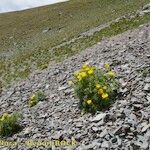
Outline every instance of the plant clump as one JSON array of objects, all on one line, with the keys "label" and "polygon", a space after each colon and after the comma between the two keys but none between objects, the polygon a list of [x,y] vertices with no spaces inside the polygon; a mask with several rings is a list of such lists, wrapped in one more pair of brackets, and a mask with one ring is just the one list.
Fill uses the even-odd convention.
[{"label": "plant clump", "polygon": [[9,114],[9,113],[6,112],[4,113],[0,116],[0,136],[10,136],[12,135],[21,129],[21,127],[18,122],[19,118],[20,120],[21,114],[17,112]]},{"label": "plant clump", "polygon": [[46,94],[45,96],[44,92],[40,91],[38,91],[30,97],[29,102],[29,107],[33,107],[34,106],[40,101],[44,101],[46,98]]},{"label": "plant clump", "polygon": [[113,101],[117,93],[117,91],[119,84],[117,80],[116,79],[116,74],[115,72],[111,70],[111,68],[109,64],[105,64],[104,67],[104,69],[98,69],[95,67],[91,66],[87,64],[84,64],[80,70],[74,73],[74,78],[72,82],[76,94],[80,100],[79,107],[86,112],[89,112],[94,113],[103,109],[104,108],[108,107]]}]

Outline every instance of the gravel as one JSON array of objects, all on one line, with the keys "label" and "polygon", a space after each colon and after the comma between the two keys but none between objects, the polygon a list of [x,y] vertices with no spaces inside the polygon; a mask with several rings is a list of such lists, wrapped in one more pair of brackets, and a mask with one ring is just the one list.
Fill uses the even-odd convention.
[{"label": "gravel", "polygon": [[[26,80],[16,83],[8,89],[3,91],[0,100],[0,113],[7,112],[20,111],[23,115],[23,120],[20,121],[23,126],[23,130],[8,138],[8,140],[16,140],[18,144],[17,150],[27,150],[28,148],[23,144],[28,140],[50,140],[75,139],[78,143],[73,147],[57,148],[53,146],[52,149],[66,149],[87,150],[91,149],[93,150],[104,149],[139,150],[143,149],[146,150],[150,149],[150,95],[149,91],[150,79],[150,71],[147,76],[143,76],[144,69],[150,69],[150,60],[149,56],[150,52],[150,24],[146,24],[139,27],[139,28],[132,31],[128,31],[124,33],[108,39],[104,39],[104,40],[74,56],[67,59],[60,63],[53,65],[42,71],[33,72]],[[74,93],[67,83],[72,78],[74,71],[78,70],[84,62],[89,62],[90,64],[100,68],[102,67],[104,63],[110,63],[112,67],[118,74],[118,79],[121,84],[120,91],[120,96],[117,98],[115,103],[107,110],[102,112],[98,112],[94,115],[90,114],[83,114],[78,108],[78,104],[79,100],[75,97]],[[39,103],[32,108],[28,108],[28,100],[32,93],[38,90],[42,90],[46,93],[47,100]],[[40,149],[48,149],[43,147],[33,148],[33,149],[37,150]],[[3,150],[8,148],[0,148]]]}]

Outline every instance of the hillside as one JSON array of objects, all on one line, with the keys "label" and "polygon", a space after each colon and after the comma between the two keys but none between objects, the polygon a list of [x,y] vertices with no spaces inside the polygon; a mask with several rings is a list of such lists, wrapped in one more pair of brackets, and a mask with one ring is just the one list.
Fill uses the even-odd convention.
[{"label": "hillside", "polygon": [[[20,80],[20,78],[25,78],[32,72],[37,69],[42,69],[46,67],[51,61],[57,61],[59,57],[63,58],[69,55],[72,55],[72,52],[69,47],[63,47],[57,51],[54,55],[49,52],[49,48],[50,49],[73,38],[77,38],[80,34],[93,28],[126,15],[130,15],[135,14],[136,10],[141,10],[143,6],[149,2],[149,0],[144,0],[140,1],[134,0],[126,1],[122,2],[119,0],[112,1],[112,0],[107,1],[103,0],[71,0],[71,1],[53,5],[28,10],[19,12],[8,13],[4,14],[0,14],[0,71],[1,81],[4,87],[15,80]],[[117,34],[126,30],[150,21],[149,15],[147,15],[142,18],[134,18],[137,20],[137,24],[133,19],[132,22],[121,22],[120,27],[120,32],[116,31],[117,28],[112,27],[109,31],[105,31],[101,35],[104,37],[112,35]],[[78,47],[73,50],[76,53],[79,49],[84,49],[88,47],[101,40],[102,37],[98,37],[98,39],[92,38],[90,44],[85,43],[83,48],[82,41],[79,41]]]},{"label": "hillside", "polygon": [[[71,0],[68,2],[17,12],[0,14],[0,115],[0,150],[81,150],[150,150],[150,5],[148,0],[139,1],[133,0],[122,2],[118,0],[110,0],[106,1],[102,0]],[[71,86],[74,76],[77,80],[76,72],[80,69],[83,64],[89,64],[93,70],[92,75],[87,71],[80,70],[86,77],[78,80],[79,86],[85,85],[80,89],[87,95],[83,96],[83,103],[87,103],[89,108],[106,102],[106,107],[102,107],[95,113],[89,113],[79,108],[82,99],[76,94],[75,87]],[[111,84],[112,76],[106,77],[110,71],[114,79],[118,84],[117,89]],[[13,114],[18,111],[22,116],[14,118]],[[95,76],[96,68],[100,68],[99,76]],[[97,91],[97,82],[101,88]],[[103,74],[102,68],[108,71]],[[92,81],[94,86],[88,86]],[[101,91],[106,96],[104,99]],[[85,87],[89,88],[89,94]],[[98,103],[94,101],[97,97]],[[87,101],[92,101],[88,105]],[[92,94],[96,91],[97,95]],[[93,77],[98,79],[94,81]],[[61,146],[60,142],[64,142]]]},{"label": "hillside", "polygon": [[[139,150],[143,149],[145,150],[149,149],[150,132],[149,127],[150,107],[150,96],[148,92],[148,87],[150,83],[150,75],[149,77],[150,67],[149,55],[150,49],[150,24],[142,26],[135,30],[127,32],[103,41],[60,63],[54,65],[42,71],[33,74],[27,79],[13,86],[8,90],[3,92],[0,98],[0,112],[6,112],[21,111],[23,115],[22,124],[25,128],[20,132],[8,139],[12,140],[16,139],[18,145],[18,149],[27,149],[24,142],[27,140],[49,140],[74,139],[78,142],[76,146],[70,148],[66,147],[61,149],[72,149],[81,150],[96,149],[94,150],[103,149],[134,149]],[[93,116],[90,114],[81,114],[81,112],[78,108],[78,100],[74,95],[72,88],[68,86],[67,82],[72,79],[73,72],[77,70],[84,62],[89,62],[90,64],[98,67],[102,67],[104,63],[110,63],[117,73],[119,81],[122,85],[120,89],[121,96],[109,109],[104,112],[99,112]],[[28,108],[28,100],[31,94],[38,90],[42,90],[46,93],[47,99],[46,101],[40,102],[32,108]],[[148,74],[143,73],[147,70]],[[41,148],[37,147],[36,150]],[[54,146],[53,149],[57,149]]]}]

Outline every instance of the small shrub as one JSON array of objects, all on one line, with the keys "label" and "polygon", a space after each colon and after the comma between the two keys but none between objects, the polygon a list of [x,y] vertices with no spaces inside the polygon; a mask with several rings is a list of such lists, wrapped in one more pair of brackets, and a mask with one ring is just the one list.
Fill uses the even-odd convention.
[{"label": "small shrub", "polygon": [[145,78],[149,76],[150,76],[150,70],[146,69],[144,69],[142,73],[143,77],[145,77]]},{"label": "small shrub", "polygon": [[114,99],[119,85],[117,81],[115,80],[116,74],[114,71],[112,71],[109,64],[105,64],[104,69],[97,69],[94,67],[84,64],[81,69],[74,74],[73,86],[76,94],[80,100],[79,107],[82,109],[86,112],[88,112],[95,113],[95,112],[103,109],[104,108],[108,107]]},{"label": "small shrub", "polygon": [[0,136],[10,136],[20,130],[18,129],[21,129],[21,127],[18,123],[18,120],[21,116],[22,115],[16,112],[14,113],[10,113],[12,114],[6,113],[4,113],[0,118]]},{"label": "small shrub", "polygon": [[30,97],[29,102],[29,107],[33,107],[34,106],[40,101],[44,101],[46,98],[46,97],[44,93],[45,92],[39,91],[37,92]]}]

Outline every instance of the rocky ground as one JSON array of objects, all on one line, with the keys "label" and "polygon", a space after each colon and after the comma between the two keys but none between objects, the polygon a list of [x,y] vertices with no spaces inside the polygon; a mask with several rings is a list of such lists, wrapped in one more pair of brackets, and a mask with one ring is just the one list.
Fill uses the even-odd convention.
[{"label": "rocky ground", "polygon": [[[23,115],[23,119],[21,123],[24,127],[22,131],[7,139],[12,140],[16,140],[18,144],[17,150],[24,150],[29,149],[24,145],[24,141],[31,139],[34,140],[38,140],[69,139],[75,140],[79,143],[73,147],[57,148],[59,149],[70,150],[74,149],[77,150],[98,150],[100,149],[105,150],[109,149],[122,150],[146,150],[150,149],[150,24],[146,24],[133,31],[130,31],[109,39],[105,39],[101,42],[64,61],[61,63],[50,66],[45,70],[33,73],[28,79],[16,84],[2,93],[0,100],[0,113],[6,112],[21,111]],[[90,64],[98,67],[102,67],[104,63],[110,63],[112,67],[118,74],[118,79],[121,84],[121,88],[119,89],[121,96],[109,109],[103,112],[99,112],[95,115],[87,114],[82,114],[78,107],[79,100],[74,96],[73,89],[66,83],[73,78],[72,77],[74,71],[78,70],[84,62],[89,62]],[[47,96],[47,100],[39,103],[32,108],[28,108],[28,100],[32,93],[38,90],[43,90]],[[48,149],[40,147],[34,149]],[[51,149],[57,149],[53,146]],[[0,148],[1,149],[8,149],[6,148]]]}]

